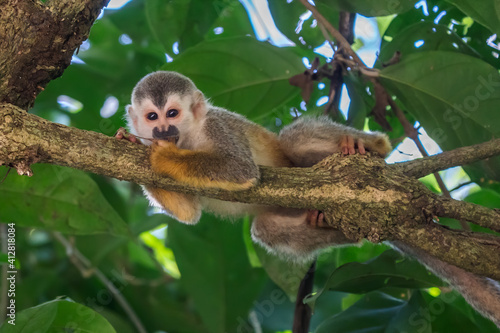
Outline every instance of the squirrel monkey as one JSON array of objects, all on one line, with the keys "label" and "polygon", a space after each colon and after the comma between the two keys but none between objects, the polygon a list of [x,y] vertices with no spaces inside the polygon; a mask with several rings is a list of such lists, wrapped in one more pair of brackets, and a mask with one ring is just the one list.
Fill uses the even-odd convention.
[{"label": "squirrel monkey", "polygon": [[[325,117],[315,118],[301,118],[285,128],[277,135],[235,113],[211,105],[189,78],[175,72],[159,71],[146,76],[138,82],[132,93],[131,105],[127,106],[127,118],[130,134],[121,128],[115,136],[152,146],[150,161],[154,171],[190,186],[201,188],[217,188],[229,190],[243,190],[254,186],[259,178],[259,165],[278,167],[310,167],[333,153],[341,152],[345,155],[373,151],[385,156],[392,150],[385,133],[365,133],[333,122]],[[252,227],[252,238],[271,252],[293,259],[310,258],[319,250],[330,246],[351,243],[340,231],[326,228],[314,228],[323,222],[322,212],[229,202],[193,195],[178,193],[145,186],[145,192],[152,204],[160,207],[177,220],[189,224],[197,223],[204,209],[223,216],[256,215]],[[480,277],[443,262],[418,249],[411,248],[402,244],[392,244],[402,251],[416,257],[436,273],[453,283],[474,307],[500,325],[500,290],[494,281]]]},{"label": "squirrel monkey", "polygon": [[[259,178],[259,165],[279,167],[311,166],[327,156],[341,151],[345,154],[365,153],[369,149],[385,156],[391,149],[387,137],[381,133],[367,133],[334,123],[325,117],[313,119],[302,118],[282,130],[279,136],[235,113],[211,105],[188,77],[174,72],[159,71],[148,75],[139,81],[133,91],[131,105],[127,106],[127,118],[130,135],[120,130],[116,136],[152,146],[150,161],[154,171],[191,186],[204,188],[209,187],[231,190],[243,190],[252,187]],[[311,222],[315,224],[324,217],[321,213],[290,209],[272,208],[257,205],[229,202],[146,187],[145,191],[151,202],[179,221],[189,224],[197,223],[204,209],[223,216],[242,216],[248,214],[257,215],[252,228],[253,238],[270,250],[292,257],[310,257],[315,250],[329,246],[333,243],[344,243],[348,241],[339,233],[329,233],[307,226]]]}]

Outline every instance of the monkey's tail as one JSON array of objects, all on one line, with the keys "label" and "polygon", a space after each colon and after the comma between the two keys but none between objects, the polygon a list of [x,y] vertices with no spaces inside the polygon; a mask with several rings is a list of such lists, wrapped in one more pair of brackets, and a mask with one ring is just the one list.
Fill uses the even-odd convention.
[{"label": "monkey's tail", "polygon": [[352,136],[356,139],[362,140],[367,150],[376,152],[384,156],[392,150],[389,140],[385,134],[378,132],[367,133],[334,122],[325,116],[315,117],[303,116],[281,130],[279,137],[280,147],[285,154],[292,162],[294,166],[303,167],[308,167],[317,163],[326,157],[335,153],[340,152],[340,143],[343,136],[347,135]]},{"label": "monkey's tail", "polygon": [[400,242],[392,242],[390,243],[402,252],[416,258],[437,275],[450,283],[465,299],[469,304],[485,317],[491,319],[500,329],[500,285],[497,281],[487,278],[478,276],[455,266],[442,261],[430,255],[426,252],[420,249],[415,248]]}]

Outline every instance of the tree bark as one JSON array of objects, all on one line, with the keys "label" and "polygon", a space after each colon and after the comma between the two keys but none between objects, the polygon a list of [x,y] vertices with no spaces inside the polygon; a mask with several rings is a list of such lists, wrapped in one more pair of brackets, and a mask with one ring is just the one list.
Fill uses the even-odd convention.
[{"label": "tree bark", "polygon": [[[85,131],[50,122],[9,104],[2,104],[0,108],[0,164],[12,166],[21,174],[31,175],[31,163],[48,163],[70,167],[140,184],[231,201],[309,209],[324,210],[326,219],[331,226],[340,230],[354,243],[366,238],[373,242],[399,240],[425,250],[435,257],[472,272],[500,280],[500,239],[490,235],[451,230],[434,222],[433,217],[440,216],[467,220],[500,232],[500,212],[480,206],[440,197],[430,191],[414,177],[408,177],[404,172],[406,163],[388,165],[380,158],[357,155],[342,157],[334,154],[311,168],[279,168],[261,167],[260,184],[248,190],[236,192],[214,189],[197,189],[185,186],[170,179],[153,174],[148,161],[149,147],[111,138],[95,132]],[[421,160],[426,166],[419,167],[419,175],[424,173],[423,169],[433,172],[436,167],[430,158],[410,162],[415,168]],[[454,164],[454,151],[449,151],[446,159],[439,162],[439,169]],[[489,147],[494,150],[495,143],[487,142],[475,148]]]},{"label": "tree bark", "polygon": [[15,0],[1,0],[0,5],[0,76],[0,101],[10,103],[26,110],[33,105],[35,98],[44,88],[48,82],[60,76],[71,61],[74,52],[87,37],[91,27],[103,7],[108,4],[109,0],[53,0],[44,4],[39,1]]},{"label": "tree bark", "polygon": [[488,142],[465,147],[458,148],[452,151],[448,151],[421,159],[396,164],[399,169],[404,173],[412,177],[419,178],[431,173],[446,169],[452,167],[465,165],[480,160],[484,160],[497,155],[500,155],[500,138],[496,138]]}]

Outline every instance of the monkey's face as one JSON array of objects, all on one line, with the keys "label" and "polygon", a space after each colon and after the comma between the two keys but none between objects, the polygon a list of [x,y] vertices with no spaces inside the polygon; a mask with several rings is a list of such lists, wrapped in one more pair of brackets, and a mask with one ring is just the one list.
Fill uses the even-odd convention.
[{"label": "monkey's face", "polygon": [[129,110],[129,117],[131,118],[133,127],[139,136],[155,139],[166,140],[173,142],[177,142],[183,133],[186,134],[192,124],[197,120],[192,109],[195,103],[194,102],[192,96],[187,96],[181,97],[177,94],[173,94],[168,96],[163,106],[159,105],[149,98],[145,98],[138,103],[134,103]]}]

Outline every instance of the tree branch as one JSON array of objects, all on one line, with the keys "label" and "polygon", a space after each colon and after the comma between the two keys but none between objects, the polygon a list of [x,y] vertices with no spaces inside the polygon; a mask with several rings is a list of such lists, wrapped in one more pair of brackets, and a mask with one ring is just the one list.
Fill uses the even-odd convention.
[{"label": "tree branch", "polygon": [[435,155],[402,163],[398,163],[394,165],[396,167],[402,172],[412,177],[419,178],[431,173],[447,169],[452,167],[466,165],[480,160],[484,160],[500,154],[500,138],[497,138],[484,143],[458,148],[451,151],[448,151]]},{"label": "tree branch", "polygon": [[139,333],[148,333],[138,316],[127,300],[120,291],[114,284],[101,270],[93,266],[90,260],[83,255],[74,245],[59,232],[54,232],[53,235],[65,248],[67,256],[74,265],[80,272],[83,278],[87,278],[93,275],[102,283],[113,296],[122,309],[127,315],[130,320]]},{"label": "tree branch", "polygon": [[500,219],[500,209],[489,209],[485,207],[466,202],[449,199],[450,200],[441,200],[440,205],[440,211],[438,211],[438,217],[446,217],[465,220],[482,226],[498,232],[499,230],[498,226]]},{"label": "tree branch", "polygon": [[[403,112],[392,98],[387,94],[387,99],[388,103],[403,127],[406,134],[415,144],[422,155],[422,156],[427,157],[429,156],[419,137],[418,130],[410,123],[406,117]],[[452,198],[450,192],[447,188],[440,174],[436,170],[433,174],[443,195],[448,198]],[[470,226],[463,220],[459,220],[462,229],[467,230],[471,230]]]},{"label": "tree branch", "polygon": [[[421,170],[419,163],[424,163],[427,169],[435,169],[432,157],[395,165],[386,165],[382,159],[358,155],[347,156],[333,155],[311,168],[279,168],[261,167],[260,184],[246,191],[233,192],[217,189],[198,189],[187,187],[168,178],[153,174],[148,161],[149,151],[148,147],[108,137],[98,133],[81,130],[50,122],[9,104],[0,104],[0,164],[12,166],[21,174],[31,174],[29,166],[33,163],[48,163],[70,167],[140,184],[230,201],[307,209],[318,209],[324,211],[329,225],[340,230],[354,243],[365,238],[373,242],[401,240],[423,249],[440,259],[473,272],[500,280],[500,255],[498,238],[489,235],[481,236],[461,231],[450,230],[433,222],[433,216],[445,216],[467,220],[474,219],[474,223],[500,231],[498,212],[477,205],[455,201],[435,195],[416,179],[403,173],[407,171],[406,164],[412,164],[411,170]],[[474,148],[463,148],[445,153],[446,161],[456,162],[456,156],[462,156],[464,149],[468,149],[497,151],[491,141]],[[439,167],[446,164],[438,158]],[[482,258],[475,262],[469,258]],[[469,157],[468,162],[475,161]]]}]

